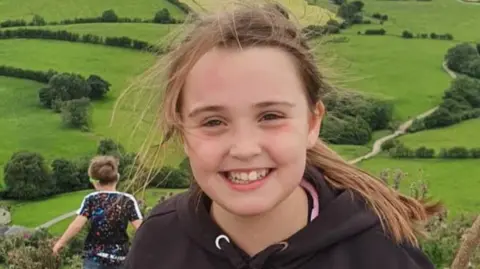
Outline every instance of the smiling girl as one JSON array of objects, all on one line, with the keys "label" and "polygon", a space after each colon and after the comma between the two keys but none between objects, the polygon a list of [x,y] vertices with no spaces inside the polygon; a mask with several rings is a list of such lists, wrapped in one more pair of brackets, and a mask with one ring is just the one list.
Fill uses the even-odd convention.
[{"label": "smiling girl", "polygon": [[154,208],[137,233],[126,263],[127,269],[179,269],[202,268],[241,269],[279,268],[286,269],[386,268],[392,269],[434,268],[418,247],[417,225],[426,220],[439,209],[437,205],[428,206],[394,191],[375,178],[342,160],[318,138],[325,109],[321,99],[330,88],[316,66],[313,55],[299,28],[278,10],[269,6],[242,7],[203,18],[176,50],[172,52],[161,114],[166,138],[180,136],[186,154],[189,158],[194,180],[189,191],[170,199]]}]

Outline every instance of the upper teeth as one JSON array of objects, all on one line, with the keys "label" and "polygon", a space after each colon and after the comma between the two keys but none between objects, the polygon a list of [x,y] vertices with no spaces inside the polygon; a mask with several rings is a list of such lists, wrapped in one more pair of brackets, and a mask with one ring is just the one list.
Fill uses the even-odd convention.
[{"label": "upper teeth", "polygon": [[228,172],[228,178],[232,180],[252,181],[261,179],[267,175],[269,170],[267,169],[258,169],[260,170],[256,170],[248,172]]}]

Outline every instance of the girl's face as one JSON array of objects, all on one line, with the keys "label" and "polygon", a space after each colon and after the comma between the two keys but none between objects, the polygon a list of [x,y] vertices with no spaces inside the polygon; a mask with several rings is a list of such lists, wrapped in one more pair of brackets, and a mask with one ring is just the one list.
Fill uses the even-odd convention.
[{"label": "girl's face", "polygon": [[244,216],[261,214],[270,210],[284,200],[299,186],[306,165],[306,150],[314,145],[318,137],[323,107],[319,104],[316,116],[310,112],[302,83],[298,75],[292,56],[280,49],[263,47],[238,50],[217,48],[202,56],[192,69],[187,78],[182,98],[182,115],[185,126],[184,136],[185,150],[190,159],[190,164],[196,181],[201,188],[214,202],[231,213]]}]

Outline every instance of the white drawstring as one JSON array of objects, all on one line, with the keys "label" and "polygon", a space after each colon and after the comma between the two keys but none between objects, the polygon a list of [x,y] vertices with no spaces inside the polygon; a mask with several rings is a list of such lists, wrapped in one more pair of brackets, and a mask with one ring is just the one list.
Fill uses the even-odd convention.
[{"label": "white drawstring", "polygon": [[218,249],[221,250],[221,248],[219,244],[221,239],[223,239],[227,241],[229,243],[230,243],[230,239],[225,235],[219,235],[215,240],[215,244]]}]

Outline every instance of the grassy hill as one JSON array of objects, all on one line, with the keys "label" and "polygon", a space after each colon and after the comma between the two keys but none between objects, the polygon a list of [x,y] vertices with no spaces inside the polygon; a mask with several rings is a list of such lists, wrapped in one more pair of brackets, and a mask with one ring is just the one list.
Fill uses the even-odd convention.
[{"label": "grassy hill", "polygon": [[[443,0],[425,1],[386,1],[364,0],[364,18],[372,20],[371,24],[353,26],[343,31],[340,36],[346,37],[349,42],[339,43],[331,43],[324,47],[333,60],[334,69],[339,73],[343,84],[349,88],[393,101],[395,105],[394,116],[397,121],[403,122],[439,104],[444,92],[450,85],[452,79],[442,68],[443,59],[448,49],[463,41],[480,41],[480,34],[477,30],[480,25],[480,21],[476,19],[480,13],[480,6],[463,4],[458,1]],[[480,202],[474,190],[480,189],[480,182],[477,176],[479,167],[478,160],[430,160],[414,159],[402,160],[390,158],[382,155],[359,164],[360,167],[377,175],[384,169],[401,169],[409,174],[409,178],[402,186],[403,191],[408,191],[409,185],[423,170],[423,177],[429,181],[432,196],[445,202],[448,208],[455,214],[462,211],[478,212]],[[407,135],[399,139],[412,149],[423,146],[437,149],[455,146],[479,147],[472,135],[478,128],[478,120],[471,120],[454,126]],[[443,34],[450,33],[455,37],[452,41],[424,39],[405,39],[400,36],[405,29],[413,33],[432,33]],[[368,29],[382,29],[386,29],[386,35],[381,36],[358,35]],[[369,16],[376,12],[388,15],[388,19],[383,25]],[[317,5],[331,8],[331,4],[325,0],[316,0]],[[362,151],[363,146],[349,146],[351,151]],[[334,146],[341,149],[346,146]]]},{"label": "grassy hill", "polygon": [[[287,7],[291,10],[295,16],[301,23],[305,25],[312,24],[323,24],[332,18],[336,18],[335,14],[331,12],[327,9],[314,5],[308,5],[307,1],[299,0],[279,0],[278,2]],[[220,10],[224,8],[226,4],[230,3],[233,1],[219,0],[182,0],[194,10],[199,13],[207,11],[216,10]]]},{"label": "grassy hill", "polygon": [[2,0],[0,3],[0,20],[15,19],[23,19],[30,20],[36,14],[42,16],[48,21],[58,21],[64,19],[71,19],[77,17],[95,17],[101,15],[103,11],[113,9],[119,17],[127,17],[131,18],[135,17],[142,18],[153,18],[155,12],[166,7],[175,18],[183,18],[184,14],[174,5],[164,0],[104,0],[100,1],[90,0],[84,0],[80,1],[72,0],[64,0],[60,1],[54,0],[40,0],[24,2],[20,5],[18,1],[12,0]]},{"label": "grassy hill", "polygon": [[460,146],[470,148],[480,148],[480,140],[475,139],[475,135],[480,131],[480,119],[472,119],[446,128],[427,130],[422,132],[416,133],[400,138],[400,140],[407,146],[411,148],[418,148],[422,146],[433,148],[438,151],[443,148],[451,148],[456,146]]}]

